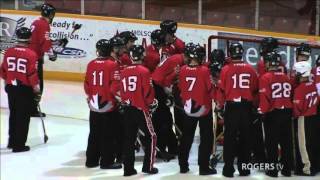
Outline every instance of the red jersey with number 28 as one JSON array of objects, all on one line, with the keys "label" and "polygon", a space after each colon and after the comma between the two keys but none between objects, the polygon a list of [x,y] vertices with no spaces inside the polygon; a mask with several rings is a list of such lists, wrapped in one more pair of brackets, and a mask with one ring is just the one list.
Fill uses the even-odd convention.
[{"label": "red jersey with number 28", "polygon": [[258,81],[257,74],[253,67],[250,65],[246,63],[242,62],[233,62],[229,64],[224,66],[221,71],[219,83],[219,87],[221,90],[222,96],[225,101],[228,101],[241,102],[242,100],[253,101],[255,97],[254,97],[258,90]]},{"label": "red jersey with number 28", "polygon": [[304,116],[309,116],[316,115],[317,113],[317,108],[319,104],[319,98],[317,94],[317,90],[315,84],[312,82],[306,82],[299,84],[297,88],[295,89],[294,94],[294,113],[295,117]]},{"label": "red jersey with number 28", "polygon": [[17,85],[20,83],[26,86],[30,86],[33,87],[37,85],[38,85],[39,81],[37,73],[37,68],[36,64],[38,57],[34,51],[26,47],[20,46],[16,46],[18,47],[8,48],[4,56],[0,71],[0,76],[5,80],[6,84]]},{"label": "red jersey with number 28", "polygon": [[289,79],[285,73],[281,72],[268,72],[259,78],[259,98],[260,102],[259,103],[259,107],[262,113],[266,113],[276,109],[292,108],[292,103],[291,99],[292,95],[292,86]]},{"label": "red jersey with number 28", "polygon": [[122,102],[129,103],[130,105],[135,107],[146,112],[150,111],[149,110],[149,105],[153,102],[154,98],[154,90],[152,84],[151,75],[148,69],[142,65],[136,65],[132,64],[124,69],[121,73],[121,80],[120,93]]},{"label": "red jersey with number 28", "polygon": [[89,105],[90,109],[96,112],[109,112],[114,110],[116,106],[116,102],[117,102],[115,98],[117,89],[115,89],[118,85],[120,79],[118,63],[112,60],[105,58],[98,58],[93,60],[88,64],[85,78],[84,87],[85,92],[89,99]]},{"label": "red jersey with number 28", "polygon": [[214,93],[213,92],[214,90],[210,73],[210,70],[204,65],[192,67],[185,65],[181,69],[179,75],[179,81],[178,86],[180,90],[180,96],[182,100],[183,106],[184,104],[184,109],[187,115],[197,117],[203,116],[208,114],[212,108],[212,101]]}]

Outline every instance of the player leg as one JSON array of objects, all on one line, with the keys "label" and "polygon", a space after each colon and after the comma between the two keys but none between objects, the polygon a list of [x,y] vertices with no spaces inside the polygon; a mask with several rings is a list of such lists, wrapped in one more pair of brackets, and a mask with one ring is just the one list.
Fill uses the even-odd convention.
[{"label": "player leg", "polygon": [[186,114],[185,118],[182,123],[183,123],[183,133],[182,137],[180,141],[178,156],[179,163],[180,169],[180,173],[187,173],[189,170],[189,165],[188,161],[190,150],[191,149],[195,133],[196,128],[198,123],[198,119],[187,115]]},{"label": "player leg", "polygon": [[[280,119],[279,119],[277,111],[276,110],[266,114],[266,118],[264,123],[265,127],[265,142],[267,154],[267,163],[268,163],[270,167],[272,163],[275,166],[278,162],[278,143],[279,131],[280,127],[278,127],[277,121],[282,120]],[[273,177],[278,177],[278,171],[275,169],[272,170],[270,169],[266,171],[266,175]]]},{"label": "player leg", "polygon": [[6,147],[11,148],[13,148],[15,140],[14,133],[15,129],[16,117],[16,110],[15,99],[16,99],[13,91],[13,87],[10,85],[6,85],[6,87],[5,87],[8,97],[8,101],[10,113],[9,114],[9,131],[8,146]]},{"label": "player leg", "polygon": [[209,166],[210,157],[213,144],[214,137],[213,134],[213,129],[212,112],[210,111],[206,116],[198,118],[200,131],[200,143],[199,147],[198,156],[199,174],[202,175],[208,175],[215,174],[218,172],[214,169],[211,169]]},{"label": "player leg", "polygon": [[[44,62],[43,57],[39,59],[38,58],[37,67],[37,71],[39,79],[40,91],[42,96],[44,86],[43,79],[43,64]],[[31,116],[34,117],[40,117],[38,109],[39,102],[35,101],[35,96],[34,94],[34,99],[32,105]],[[45,117],[46,115],[46,114],[42,112],[42,117]]]},{"label": "player leg", "polygon": [[114,143],[116,140],[117,123],[118,119],[118,112],[116,111],[110,111],[112,112],[101,113],[99,114],[102,124],[101,132],[102,137],[100,138],[101,150],[100,168],[103,169],[121,169],[122,165],[118,163],[115,163],[116,147]]},{"label": "player leg", "polygon": [[319,152],[316,151],[316,143],[319,141],[318,138],[316,130],[314,127],[316,127],[316,122],[318,121],[316,116],[317,115],[313,116],[306,117],[305,122],[305,129],[306,143],[306,147],[311,165],[310,171],[311,169],[311,175],[315,175],[317,171],[317,163],[316,159],[317,155]]},{"label": "player leg", "polygon": [[101,121],[99,118],[99,113],[91,111],[90,110],[89,121],[89,126],[90,126],[89,130],[89,134],[87,147],[86,154],[86,164],[85,162],[86,167],[91,168],[96,167],[99,165],[100,155],[100,137],[99,133],[101,133],[100,126],[101,128]]},{"label": "player leg", "polygon": [[265,154],[265,149],[263,136],[263,132],[262,125],[263,127],[262,120],[258,117],[254,117],[252,123],[252,141],[253,161],[258,163],[262,163],[265,162],[266,159]]},{"label": "player leg", "polygon": [[233,174],[235,170],[233,164],[234,164],[234,160],[237,149],[236,145],[237,143],[236,136],[237,138],[238,124],[238,115],[239,111],[236,109],[239,108],[239,107],[231,103],[227,102],[225,109],[224,124],[225,127],[224,134],[223,157],[225,163],[223,169],[223,176],[229,177],[233,177]]},{"label": "player leg", "polygon": [[252,148],[251,141],[252,143],[252,137],[251,133],[252,131],[251,127],[252,111],[252,104],[250,103],[242,103],[241,110],[241,114],[238,115],[241,116],[241,120],[239,124],[240,131],[239,138],[239,144],[238,165],[238,169],[240,176],[247,176],[251,173],[249,169],[243,169],[243,165],[245,165],[249,163],[250,159],[250,151]]},{"label": "player leg", "polygon": [[137,137],[138,127],[138,122],[137,124],[138,118],[137,111],[135,111],[133,107],[129,106],[124,108],[124,148],[123,156],[124,170],[124,176],[130,176],[136,174],[137,174],[137,172],[134,168],[135,154],[134,150],[135,146],[135,142]]},{"label": "player leg", "polygon": [[123,160],[122,159],[124,135],[124,117],[122,113],[116,112],[115,116],[117,116],[114,118],[118,120],[116,121],[115,122],[117,127],[115,133],[116,135],[115,140],[116,162],[118,163],[122,163]]},{"label": "player leg", "polygon": [[16,93],[17,102],[16,107],[16,111],[17,115],[16,116],[17,120],[15,132],[16,142],[15,146],[12,151],[15,152],[19,152],[28,151],[30,150],[29,146],[26,146],[25,144],[27,140],[29,128],[30,118],[31,105],[33,96],[33,91],[31,87],[20,85],[20,87],[15,87]]},{"label": "player leg", "polygon": [[279,123],[280,131],[279,129],[280,135],[281,157],[281,163],[283,164],[283,168],[281,171],[282,175],[287,176],[291,176],[291,171],[293,168],[293,155],[292,126],[292,121],[291,117],[293,112],[289,109],[284,109],[286,110],[281,110],[280,113],[281,113],[277,121],[282,123],[280,125]]},{"label": "player leg", "polygon": [[145,141],[145,154],[143,163],[142,172],[148,173],[150,174],[154,174],[158,173],[158,169],[154,167],[153,167],[155,160],[156,153],[157,137],[153,127],[151,117],[148,113],[135,109],[136,112],[138,116],[139,129],[144,133]]}]

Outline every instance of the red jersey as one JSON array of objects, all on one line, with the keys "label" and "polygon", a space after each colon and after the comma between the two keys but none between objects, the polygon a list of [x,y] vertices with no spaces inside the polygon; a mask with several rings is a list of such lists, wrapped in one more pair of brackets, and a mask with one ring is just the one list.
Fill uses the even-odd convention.
[{"label": "red jersey", "polygon": [[[258,62],[257,65],[257,69],[259,76],[261,76],[265,74],[267,72],[268,72],[265,66],[265,63],[262,56],[261,58]],[[285,65],[286,64],[281,63],[281,66],[280,64],[279,68],[281,72],[287,73],[287,69]]]},{"label": "red jersey", "polygon": [[179,54],[184,53],[185,43],[180,39],[176,37],[174,37],[175,39],[173,43],[164,47],[163,46],[164,51],[166,51],[169,55],[170,56],[177,54]]},{"label": "red jersey", "polygon": [[259,78],[259,90],[260,98],[259,107],[262,113],[266,113],[274,110],[275,109],[293,108],[292,107],[292,100],[291,102],[292,94],[292,87],[290,83],[290,81],[286,74],[282,72],[268,72]]},{"label": "red jersey", "polygon": [[108,112],[113,111],[116,107],[116,102],[117,102],[115,98],[120,78],[119,71],[118,63],[112,60],[105,58],[98,58],[91,61],[87,66],[86,77],[85,75],[84,89],[89,99],[89,106],[92,111],[99,112]]},{"label": "red jersey", "polygon": [[315,83],[319,97],[320,95],[320,66],[316,67],[315,66],[312,70],[312,81],[315,82]]},{"label": "red jersey", "polygon": [[122,70],[126,67],[132,64],[132,61],[129,56],[128,53],[123,53],[121,57],[120,56],[119,61],[120,65],[119,63],[120,69],[121,70]]},{"label": "red jersey", "polygon": [[27,86],[36,87],[39,83],[39,81],[37,71],[37,66],[36,64],[38,57],[34,51],[27,47],[21,46],[18,46],[7,49],[5,54],[3,60],[0,71],[0,76],[5,80],[6,84],[17,85],[21,84]]},{"label": "red jersey", "polygon": [[186,114],[190,116],[197,117],[204,116],[208,114],[212,108],[212,100],[214,92],[210,71],[207,67],[203,65],[194,67],[189,66],[185,65],[181,69],[179,75],[179,81],[178,86],[180,90],[180,96],[182,100]]},{"label": "red jersey", "polygon": [[158,65],[160,61],[160,58],[159,49],[155,47],[155,46],[151,44],[152,45],[147,46],[146,51],[146,55],[143,62],[143,65],[148,68],[150,72],[153,72],[156,68]]},{"label": "red jersey", "polygon": [[317,90],[315,84],[312,82],[305,82],[298,85],[298,86],[294,91],[294,115],[295,117],[304,116],[309,116],[316,115],[317,113],[317,108],[319,104],[319,97],[317,94]]},{"label": "red jersey", "polygon": [[121,82],[120,93],[122,102],[131,103],[129,104],[133,106],[146,112],[150,111],[149,110],[149,105],[153,102],[154,98],[154,90],[152,86],[151,74],[150,73],[148,69],[142,65],[134,65],[134,64],[125,68],[121,73]]},{"label": "red jersey", "polygon": [[258,81],[257,74],[253,67],[250,65],[246,63],[242,62],[232,62],[232,63],[225,65],[222,69],[220,74],[219,87],[221,91],[220,99],[227,101],[241,102],[242,100],[253,101],[255,97],[254,97],[258,90]]},{"label": "red jersey", "polygon": [[153,81],[157,84],[163,87],[168,87],[172,85],[174,81],[174,80],[177,76],[177,72],[180,67],[184,64],[184,55],[182,54],[177,54],[168,58],[162,62],[160,62],[160,63],[153,73],[152,76]]},{"label": "red jersey", "polygon": [[50,31],[50,27],[48,22],[45,18],[41,17],[40,17],[32,23],[31,28],[32,33],[30,45],[30,48],[34,50],[37,54],[39,58],[43,57],[45,52],[50,52],[48,51],[52,48],[52,44],[49,35]]}]

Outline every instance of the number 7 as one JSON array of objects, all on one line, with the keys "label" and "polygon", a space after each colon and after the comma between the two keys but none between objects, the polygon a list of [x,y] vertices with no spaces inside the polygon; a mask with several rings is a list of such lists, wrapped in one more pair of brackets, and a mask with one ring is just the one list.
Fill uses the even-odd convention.
[{"label": "number 7", "polygon": [[192,91],[193,88],[196,81],[196,78],[194,77],[186,77],[186,81],[188,82],[191,81],[191,83],[188,89],[188,91]]}]

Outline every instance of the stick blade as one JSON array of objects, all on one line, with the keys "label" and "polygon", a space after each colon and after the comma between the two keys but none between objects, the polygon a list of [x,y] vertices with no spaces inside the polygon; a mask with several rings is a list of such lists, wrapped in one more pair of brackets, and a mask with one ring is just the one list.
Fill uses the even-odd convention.
[{"label": "stick blade", "polygon": [[48,139],[48,136],[46,134],[44,137],[44,143],[47,143]]}]

